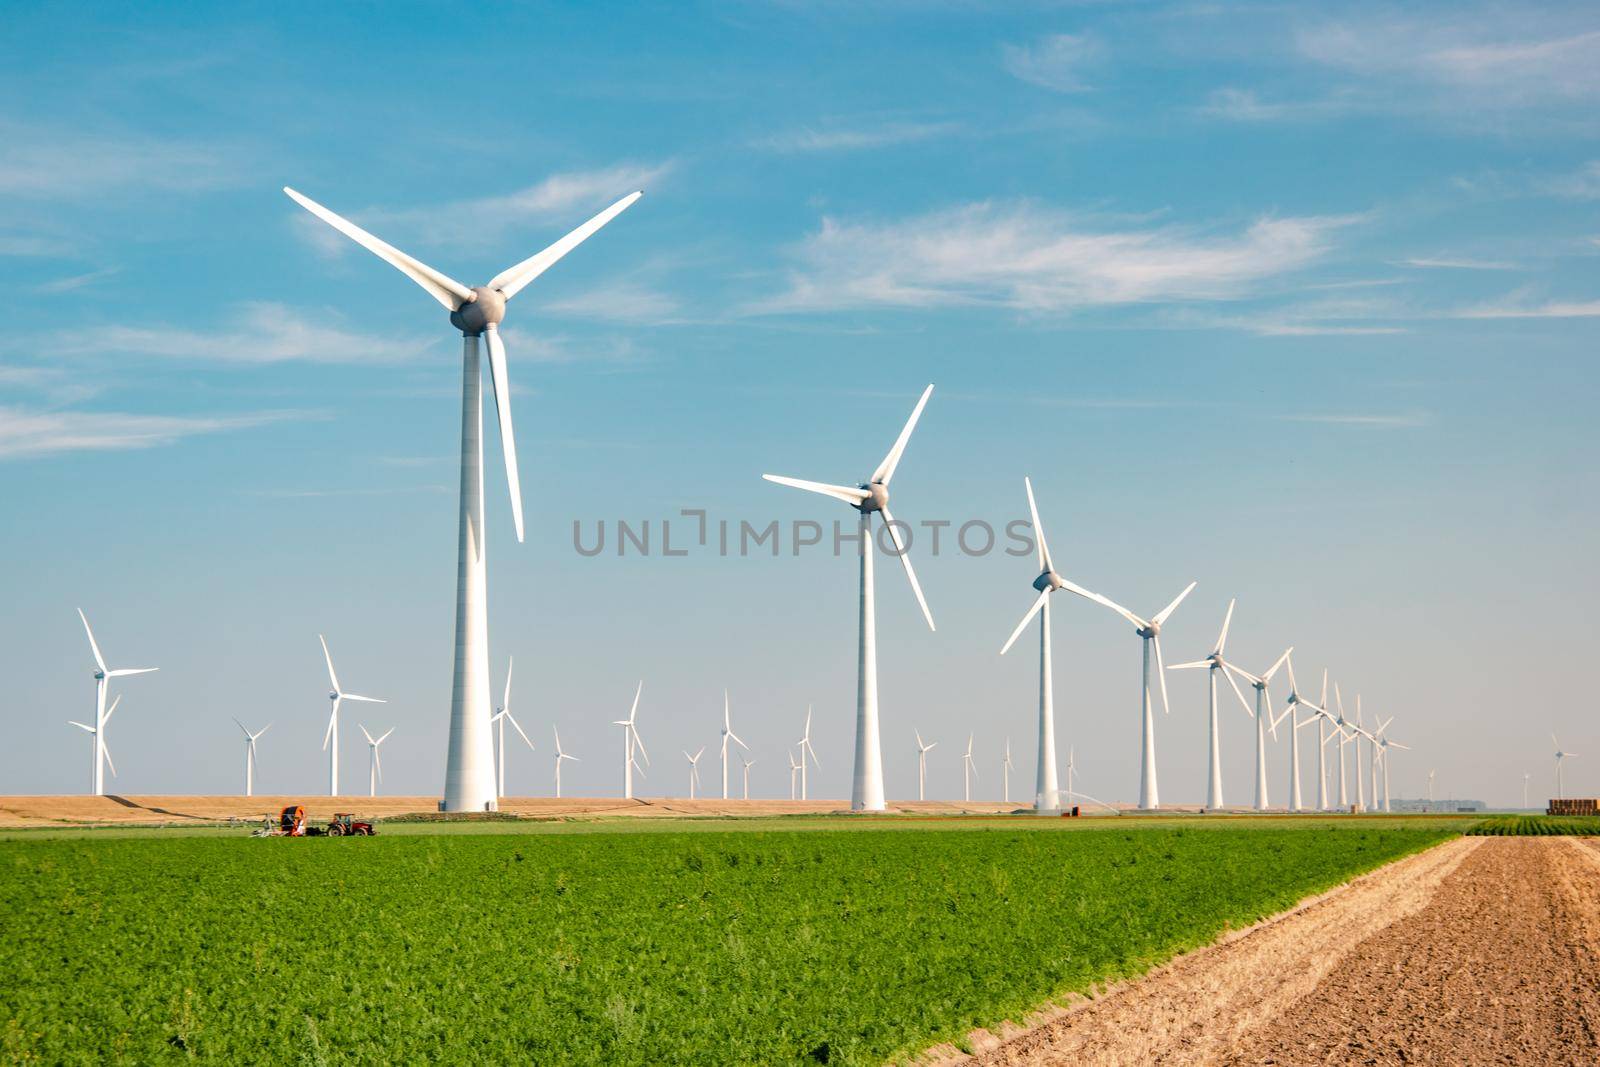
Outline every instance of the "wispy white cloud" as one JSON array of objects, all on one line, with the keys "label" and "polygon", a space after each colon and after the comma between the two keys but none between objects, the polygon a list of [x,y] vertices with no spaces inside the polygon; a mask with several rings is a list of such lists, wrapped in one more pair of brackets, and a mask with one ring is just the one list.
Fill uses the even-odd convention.
[{"label": "wispy white cloud", "polygon": [[249,428],[291,419],[311,417],[309,413],[278,411],[219,417],[193,417],[103,412],[36,410],[14,406],[0,406],[0,459],[14,459],[82,451],[133,450],[169,445],[188,437]]},{"label": "wispy white cloud", "polygon": [[1335,231],[1356,221],[1350,217],[1265,217],[1236,232],[1218,234],[1174,225],[1096,225],[1094,220],[1027,203],[1005,204],[980,203],[886,223],[850,223],[824,217],[820,230],[793,250],[800,265],[790,272],[786,291],[746,309],[757,313],[879,306],[914,308],[953,305],[992,305],[1032,311],[1056,311],[1084,307],[1150,302],[1225,300],[1245,295],[1255,283],[1301,269],[1327,253]]},{"label": "wispy white cloud", "polygon": [[1398,261],[1398,265],[1421,269],[1447,269],[1493,271],[1519,270],[1518,264],[1507,261],[1481,260],[1464,257],[1412,257]]},{"label": "wispy white cloud", "polygon": [[1056,92],[1069,93],[1085,92],[1092,88],[1087,79],[1087,74],[1098,65],[1104,51],[1098,40],[1087,35],[1054,34],[1027,45],[1006,44],[1002,46],[1002,61],[1006,70],[1018,79]]},{"label": "wispy white cloud", "polygon": [[589,288],[579,294],[543,304],[540,313],[573,318],[646,324],[664,324],[674,321],[679,311],[679,303],[667,294],[633,281],[621,281]]},{"label": "wispy white cloud", "polygon": [[1329,117],[1341,113],[1353,104],[1348,94],[1340,93],[1326,97],[1291,100],[1265,100],[1254,90],[1225,87],[1212,91],[1197,110],[1203,115],[1238,122],[1268,122]]},{"label": "wispy white cloud", "polygon": [[0,234],[0,257],[32,257],[41,258],[58,257],[71,254],[72,246],[67,242],[59,238],[28,234]]},{"label": "wispy white cloud", "polygon": [[1389,428],[1415,428],[1432,424],[1434,416],[1429,411],[1413,411],[1402,413],[1297,413],[1279,414],[1272,417],[1278,421],[1358,427]]},{"label": "wispy white cloud", "polygon": [[65,200],[117,191],[190,192],[238,184],[244,171],[237,148],[229,144],[165,138],[136,132],[83,130],[65,122],[29,123],[0,119],[0,141],[7,145],[0,157],[0,194],[34,200]]},{"label": "wispy white cloud", "polygon": [[757,147],[781,153],[815,153],[870,149],[931,140],[958,132],[961,124],[950,122],[886,122],[886,123],[849,126],[827,124],[807,127],[757,139],[752,143]]},{"label": "wispy white cloud", "polygon": [[316,489],[264,489],[242,490],[242,495],[280,499],[304,499],[406,495],[416,493],[451,493],[456,488],[442,483],[387,487],[371,487]]},{"label": "wispy white cloud", "polygon": [[52,295],[77,291],[119,273],[120,268],[112,267],[51,280],[35,286],[34,291],[41,294]]},{"label": "wispy white cloud", "polygon": [[[1577,171],[1567,174],[1549,177],[1536,182],[1537,191],[1564,198],[1583,200],[1600,199],[1600,160],[1589,162]],[[1596,54],[1596,62],[1600,64],[1600,54]]]},{"label": "wispy white cloud", "polygon": [[1600,317],[1600,300],[1584,301],[1551,301],[1540,303],[1526,303],[1514,299],[1503,303],[1463,308],[1449,313],[1447,317],[1466,319],[1551,319]]},{"label": "wispy white cloud", "polygon": [[93,325],[57,337],[51,341],[54,351],[67,356],[123,353],[200,362],[258,364],[289,362],[344,363],[397,363],[415,359],[427,351],[430,341],[372,334],[345,327],[336,313],[329,311],[316,318],[280,303],[253,302],[240,305],[227,324],[210,330],[174,325]]}]

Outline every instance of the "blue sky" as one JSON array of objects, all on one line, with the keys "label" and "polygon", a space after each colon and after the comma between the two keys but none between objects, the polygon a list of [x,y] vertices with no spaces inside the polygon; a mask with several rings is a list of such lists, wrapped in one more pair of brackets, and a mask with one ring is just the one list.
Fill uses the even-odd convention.
[{"label": "blue sky", "polygon": [[[1551,792],[1550,731],[1576,752],[1569,788],[1597,789],[1600,747],[1583,666],[1596,642],[1596,335],[1600,306],[1600,16],[1589,7],[1022,5],[736,4],[677,10],[360,6],[281,13],[75,5],[12,11],[0,53],[0,484],[5,506],[1,793],[81,790],[91,665],[73,608],[85,607],[110,658],[164,669],[129,681],[109,735],[123,793],[236,790],[243,741],[228,716],[275,725],[261,742],[262,789],[313,792],[324,780],[325,682],[315,635],[326,632],[346,682],[392,700],[377,710],[390,792],[437,792],[449,703],[459,345],[439,308],[404,278],[304,214],[277,191],[289,183],[467,284],[479,284],[636,187],[646,198],[517,298],[506,324],[530,536],[515,546],[500,470],[488,469],[494,675],[518,657],[516,709],[540,748],[510,758],[512,793],[548,791],[551,723],[584,761],[565,772],[569,793],[616,793],[614,719],[644,678],[641,729],[657,760],[645,792],[683,792],[681,749],[712,743],[726,685],[763,795],[786,795],[783,749],[814,702],[821,792],[847,793],[854,704],[855,561],[830,557],[583,558],[572,549],[573,521],[656,520],[696,507],[731,522],[836,518],[827,505],[759,481],[763,470],[847,482],[872,470],[926,382],[938,385],[894,484],[898,518],[1005,521],[1025,515],[1021,476],[1031,474],[1062,573],[1146,613],[1198,578],[1166,632],[1172,659],[1207,652],[1229,597],[1240,598],[1230,647],[1257,670],[1292,642],[1302,683],[1327,669],[1416,748],[1395,758],[1395,792],[1414,796],[1436,766],[1439,792],[1503,802]],[[1037,665],[1029,647],[994,655],[1028,602],[1031,564],[1002,555],[933,557],[912,548],[939,630],[930,635],[892,562],[880,568],[881,697],[890,795],[915,790],[914,726],[937,741],[929,788],[957,796],[964,734],[974,729],[986,796],[1007,734],[1020,764],[1012,796],[1030,792]],[[1115,616],[1086,603],[1057,612],[1058,733],[1075,746],[1085,791],[1130,800],[1137,786],[1137,641]],[[1202,682],[1180,673],[1157,738],[1164,800],[1198,800],[1204,784]],[[1248,800],[1251,722],[1224,706],[1229,800]],[[353,714],[345,724],[346,780],[366,769]],[[72,47],[40,49],[69,24]]]}]

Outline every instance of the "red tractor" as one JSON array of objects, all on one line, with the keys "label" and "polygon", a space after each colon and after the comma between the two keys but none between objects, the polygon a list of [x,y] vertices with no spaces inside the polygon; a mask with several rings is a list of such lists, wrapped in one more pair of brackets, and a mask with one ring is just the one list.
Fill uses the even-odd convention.
[{"label": "red tractor", "polygon": [[335,813],[326,830],[326,834],[330,836],[372,836],[376,833],[373,824],[368,821],[359,821],[355,820],[352,813]]}]

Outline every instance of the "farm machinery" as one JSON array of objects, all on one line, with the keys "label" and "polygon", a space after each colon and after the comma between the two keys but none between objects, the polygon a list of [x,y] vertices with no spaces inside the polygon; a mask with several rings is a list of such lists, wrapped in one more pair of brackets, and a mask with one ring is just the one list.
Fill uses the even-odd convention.
[{"label": "farm machinery", "polygon": [[352,812],[335,813],[326,827],[309,824],[303,805],[292,805],[282,808],[275,826],[269,816],[264,818],[262,827],[254,832],[254,836],[270,837],[359,836],[373,836],[377,832],[371,821],[357,820]]}]

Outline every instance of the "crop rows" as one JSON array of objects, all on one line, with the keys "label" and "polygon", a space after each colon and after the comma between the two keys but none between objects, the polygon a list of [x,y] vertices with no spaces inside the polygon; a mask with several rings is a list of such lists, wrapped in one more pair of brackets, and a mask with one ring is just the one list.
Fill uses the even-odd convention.
[{"label": "crop rows", "polygon": [[144,1063],[185,1058],[238,1062],[879,1062],[1023,1013],[1052,996],[1129,974],[1291,905],[1297,899],[1448,836],[1446,831],[1405,828],[1290,827],[1237,829],[1140,828],[1100,832],[956,831],[410,836],[343,841],[206,838],[0,841],[0,908],[8,929],[0,944],[0,1058],[10,1062]]},{"label": "crop rows", "polygon": [[1548,816],[1537,815],[1533,816],[1517,816],[1488,819],[1474,825],[1466,833],[1475,836],[1600,836],[1600,817]]}]

